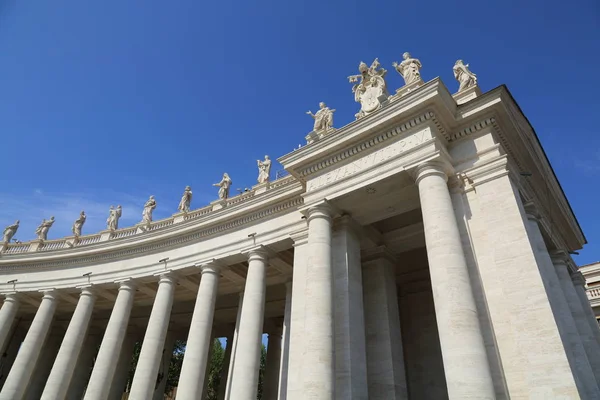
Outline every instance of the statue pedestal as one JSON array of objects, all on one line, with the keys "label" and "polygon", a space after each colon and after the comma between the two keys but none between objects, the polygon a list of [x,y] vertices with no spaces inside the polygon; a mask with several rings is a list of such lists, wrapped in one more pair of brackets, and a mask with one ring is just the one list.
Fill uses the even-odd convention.
[{"label": "statue pedestal", "polygon": [[101,242],[110,240],[112,237],[113,231],[109,230],[104,230],[100,232],[101,236],[100,240]]},{"label": "statue pedestal", "polygon": [[77,236],[67,236],[69,237],[65,237],[65,244],[64,248],[71,248],[75,246],[79,241],[79,237]]},{"label": "statue pedestal", "polygon": [[419,80],[412,83],[404,86],[396,90],[395,100],[396,100],[406,95],[415,90],[424,84],[424,83],[420,78]]},{"label": "statue pedestal", "polygon": [[176,224],[184,221],[187,214],[187,212],[185,212],[181,211],[172,215],[172,216],[174,220],[174,224]]},{"label": "statue pedestal", "polygon": [[260,184],[258,184],[252,187],[252,191],[254,191],[255,195],[257,195],[266,192],[270,187],[270,182],[268,181]]},{"label": "statue pedestal", "polygon": [[317,141],[321,139],[327,135],[332,133],[336,131],[336,128],[328,128],[330,129],[316,131],[312,131],[304,138],[307,140],[307,144],[310,144]]},{"label": "statue pedestal", "polygon": [[463,104],[475,98],[480,95],[481,95],[481,91],[477,84],[454,94],[452,96],[455,100],[457,104],[458,105]]},{"label": "statue pedestal", "polygon": [[216,211],[226,207],[227,203],[227,199],[220,199],[210,203],[212,207],[212,211]]},{"label": "statue pedestal", "polygon": [[136,229],[136,234],[147,232],[150,225],[150,223],[146,222],[141,222],[135,225]]}]

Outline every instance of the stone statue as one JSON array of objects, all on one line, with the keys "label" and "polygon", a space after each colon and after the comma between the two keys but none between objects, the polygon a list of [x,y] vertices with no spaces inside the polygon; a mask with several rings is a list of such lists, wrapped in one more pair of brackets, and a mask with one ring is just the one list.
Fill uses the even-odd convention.
[{"label": "stone statue", "polygon": [[122,208],[120,204],[116,209],[111,205],[110,208],[109,212],[109,216],[106,222],[107,224],[107,229],[114,231],[114,230],[118,229],[118,221],[122,214]]},{"label": "stone statue", "polygon": [[191,188],[190,186],[186,186],[178,207],[179,212],[186,212],[186,213],[190,211],[190,206],[192,198],[192,193]]},{"label": "stone statue", "polygon": [[466,89],[477,85],[477,79],[476,75],[469,70],[469,64],[464,64],[462,60],[458,59],[455,63],[453,68],[454,76],[459,83],[459,87],[458,91],[460,92]]},{"label": "stone statue", "polygon": [[87,218],[84,211],[81,211],[79,218],[76,220],[72,226],[72,231],[75,237],[81,236],[82,228]]},{"label": "stone statue", "polygon": [[403,61],[400,63],[395,62],[392,64],[396,70],[404,79],[406,85],[421,81],[420,70],[422,66],[421,62],[417,59],[411,58],[410,53],[406,52],[403,55]]},{"label": "stone statue", "polygon": [[212,185],[218,187],[219,187],[218,195],[221,200],[226,199],[228,198],[229,194],[229,190],[232,183],[232,181],[227,173],[225,173],[224,172],[222,180],[218,183]]},{"label": "stone statue", "polygon": [[258,183],[260,184],[268,182],[270,179],[271,161],[268,155],[265,155],[265,157],[264,161],[258,160],[257,159],[258,170],[259,168]]},{"label": "stone statue", "polygon": [[361,110],[354,116],[358,119],[378,110],[382,105],[383,101],[389,96],[387,89],[385,78],[387,70],[380,68],[380,64],[377,57],[369,68],[362,60],[359,66],[359,70],[360,74],[349,76],[348,79],[350,83],[358,83],[353,86],[352,90],[355,95],[355,101],[361,103]]},{"label": "stone statue", "polygon": [[320,102],[319,105],[320,109],[314,115],[310,110],[305,113],[309,115],[315,120],[314,123],[313,131],[322,131],[330,129],[333,127],[333,113],[337,110],[328,108],[324,102]]},{"label": "stone statue", "polygon": [[15,223],[6,227],[3,232],[3,243],[9,243],[18,230],[20,222],[18,219]]},{"label": "stone statue", "polygon": [[142,223],[150,223],[152,220],[152,214],[154,209],[156,208],[157,204],[153,195],[149,196],[149,200],[145,203],[142,215]]},{"label": "stone statue", "polygon": [[47,240],[47,235],[50,228],[53,224],[55,221],[54,216],[50,216],[52,217],[48,220],[43,219],[42,223],[38,226],[35,232],[39,240]]}]

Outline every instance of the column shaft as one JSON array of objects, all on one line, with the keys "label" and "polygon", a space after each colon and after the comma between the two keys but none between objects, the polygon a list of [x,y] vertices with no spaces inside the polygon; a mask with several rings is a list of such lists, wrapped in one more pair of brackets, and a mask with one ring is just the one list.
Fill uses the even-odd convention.
[{"label": "column shaft", "polygon": [[173,277],[170,273],[165,273],[160,275],[158,289],[147,327],[134,376],[129,398],[131,400],[147,400],[153,397],[157,376],[159,370],[171,313],[173,301],[175,281]]},{"label": "column shaft", "polygon": [[119,290],[97,357],[84,398],[86,400],[106,400],[110,390],[128,326],[129,319],[135,295],[135,286],[130,280],[120,283]]},{"label": "column shaft", "polygon": [[585,279],[580,273],[576,273],[572,278],[573,282],[583,310],[591,330],[599,346],[600,346],[600,327],[596,318],[593,310],[588,299],[585,287]]},{"label": "column shaft", "polygon": [[288,380],[289,364],[290,331],[292,295],[292,282],[287,281],[285,285],[286,287],[286,302],[284,314],[281,357],[280,364],[278,395],[278,400],[285,400],[287,396],[287,384]]},{"label": "column shaft", "polygon": [[60,348],[40,399],[45,400],[61,400],[65,398],[82,348],[83,343],[86,337],[95,302],[95,296],[91,289],[86,288],[82,290],[81,295],[64,337]]},{"label": "column shaft", "polygon": [[54,326],[48,334],[41,351],[35,368],[33,372],[23,399],[26,400],[38,400],[40,399],[48,377],[51,371],[55,359],[60,347],[61,341],[64,335],[64,331]]},{"label": "column shaft", "polygon": [[335,377],[334,372],[334,333],[332,252],[331,246],[332,232],[331,209],[325,204],[308,209],[308,248],[305,293],[304,349],[302,367],[302,399],[331,400],[334,396]]},{"label": "column shaft", "polygon": [[230,396],[230,400],[256,400],[259,374],[263,327],[264,307],[266,287],[266,270],[267,254],[261,250],[254,250],[249,253],[249,264],[244,293],[244,298],[240,321],[240,325],[233,372]]},{"label": "column shaft", "polygon": [[191,323],[185,352],[181,370],[177,395],[177,400],[196,400],[203,388],[203,380],[207,367],[208,357],[219,278],[219,268],[217,264],[212,263],[201,266],[202,274]]},{"label": "column shaft", "polygon": [[282,332],[277,332],[268,334],[268,339],[266,361],[263,385],[263,400],[278,400],[279,375],[281,362],[281,354]]},{"label": "column shaft", "polygon": [[175,343],[175,335],[171,332],[167,332],[164,348],[162,355],[161,367],[158,373],[161,378],[159,383],[157,387],[154,392],[153,400],[163,400],[167,381],[168,379],[168,373],[171,361],[173,355],[173,351]]},{"label": "column shaft", "polygon": [[10,338],[11,328],[13,325],[15,317],[19,308],[20,303],[17,297],[16,293],[5,294],[4,302],[0,311],[0,353],[2,353],[7,345]]},{"label": "column shaft", "polygon": [[219,385],[218,390],[217,396],[217,400],[224,400],[226,392],[229,369],[232,352],[233,342],[233,337],[226,337],[226,345],[220,377]]},{"label": "column shaft", "polygon": [[447,177],[441,166],[431,163],[418,167],[416,181],[418,186],[423,219],[427,252],[437,320],[449,398],[450,400],[471,398],[486,399],[495,399],[495,394],[489,366],[478,319],[477,311],[458,228],[447,184]]},{"label": "column shaft", "polygon": [[21,400],[29,384],[33,371],[36,366],[41,351],[50,328],[56,307],[56,297],[53,291],[45,292],[40,305],[25,339],[20,348],[16,359],[9,373],[6,381],[0,394],[0,400]]},{"label": "column shaft", "polygon": [[108,400],[121,400],[129,379],[129,373],[132,363],[133,353],[139,337],[133,333],[127,333],[123,341],[120,353],[118,356],[118,361],[115,370],[114,377],[112,381],[108,397]]},{"label": "column shaft", "polygon": [[237,312],[236,321],[232,345],[232,350],[229,363],[227,379],[224,398],[228,400],[231,399],[230,394],[233,381],[233,371],[235,363],[236,358],[237,346],[239,336],[239,332],[241,316],[243,305],[243,300],[244,294],[242,290],[239,294],[238,308]]},{"label": "column shaft", "polygon": [[102,333],[96,334],[89,334],[85,340],[76,368],[73,374],[69,388],[66,397],[67,400],[80,400],[82,399],[90,377],[94,363],[95,357],[102,339]]}]

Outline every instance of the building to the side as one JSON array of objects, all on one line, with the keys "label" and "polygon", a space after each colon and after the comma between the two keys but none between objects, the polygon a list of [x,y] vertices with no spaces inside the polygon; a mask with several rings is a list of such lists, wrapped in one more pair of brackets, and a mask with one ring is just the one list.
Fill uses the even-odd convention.
[{"label": "building to the side", "polygon": [[518,399],[600,399],[600,331],[588,302],[584,280],[569,254],[582,248],[586,240],[529,121],[504,85],[481,94],[476,78],[460,60],[453,69],[460,89],[454,94],[437,78],[425,83],[420,79],[420,63],[406,52],[403,63],[393,65],[406,84],[393,91],[378,60],[369,67],[361,62],[358,75],[350,77],[358,110],[355,122],[334,129],[331,108],[321,103],[305,145],[278,159],[289,175],[268,181],[268,165],[261,165],[260,184],[241,194],[227,197],[227,177],[221,182],[220,199],[206,206],[189,210],[182,197],[183,210],[164,220],[151,221],[152,199],[146,204],[145,220],[136,226],[116,228],[114,209],[106,231],[58,239],[45,239],[50,223],[38,231],[39,238],[29,242],[10,242],[16,228],[8,226],[0,253],[0,351],[0,400],[43,399],[117,400],[124,394],[134,343],[141,342],[139,360],[128,394],[130,400],[163,399],[164,380],[159,377],[169,365],[174,340],[187,340],[176,400],[202,399],[212,338],[227,338],[219,399],[256,400],[262,335],[269,334],[263,400]]},{"label": "building to the side", "polygon": [[586,282],[586,292],[595,317],[597,320],[600,319],[600,262],[597,262],[585,265],[584,265],[579,268],[584,277]]}]

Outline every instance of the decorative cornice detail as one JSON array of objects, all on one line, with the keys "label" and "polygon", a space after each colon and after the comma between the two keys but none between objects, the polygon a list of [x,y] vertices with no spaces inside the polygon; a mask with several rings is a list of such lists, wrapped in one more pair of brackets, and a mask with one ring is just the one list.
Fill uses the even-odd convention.
[{"label": "decorative cornice detail", "polygon": [[78,266],[101,261],[102,262],[109,260],[116,259],[142,253],[146,253],[169,247],[175,245],[179,245],[217,234],[249,223],[281,212],[294,207],[300,207],[303,203],[303,197],[298,197],[293,199],[233,220],[208,228],[193,233],[163,241],[149,244],[141,246],[137,246],[119,251],[99,253],[99,254],[81,257],[76,257],[54,262],[18,263],[11,265],[4,265],[0,267],[1,270],[28,269],[49,269],[59,267]]},{"label": "decorative cornice detail", "polygon": [[495,117],[491,117],[477,122],[468,127],[461,130],[455,133],[452,133],[448,139],[450,141],[454,141],[464,137],[468,136],[477,132],[483,129],[488,126],[494,126],[496,121]]},{"label": "decorative cornice detail", "polygon": [[301,177],[305,177],[355,155],[376,145],[416,127],[417,126],[431,119],[441,131],[443,129],[435,119],[435,115],[432,111],[428,111],[423,114],[395,127],[384,133],[380,134],[350,148],[348,148],[324,160],[318,162],[304,169],[300,173]]}]

